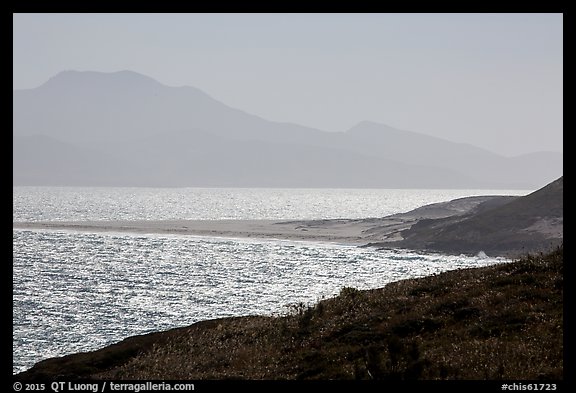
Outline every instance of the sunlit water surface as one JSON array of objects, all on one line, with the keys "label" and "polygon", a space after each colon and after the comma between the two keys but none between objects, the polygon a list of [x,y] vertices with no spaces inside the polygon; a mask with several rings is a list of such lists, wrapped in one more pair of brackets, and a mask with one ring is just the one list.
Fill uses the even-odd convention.
[{"label": "sunlit water surface", "polygon": [[[82,351],[93,350],[133,335],[188,325],[204,319],[253,314],[281,314],[287,312],[287,305],[301,302],[310,303],[336,294],[345,286],[367,289],[381,287],[390,282],[454,269],[490,265],[503,259],[425,254],[402,251],[380,251],[344,245],[274,240],[250,240],[168,235],[155,235],[14,229],[13,234],[13,373],[23,371],[42,359]],[[380,217],[409,210],[427,204],[472,195],[526,195],[531,190],[435,190],[209,189],[186,188],[172,189],[129,188],[13,187],[13,221],[66,220],[199,219],[296,219]]]}]

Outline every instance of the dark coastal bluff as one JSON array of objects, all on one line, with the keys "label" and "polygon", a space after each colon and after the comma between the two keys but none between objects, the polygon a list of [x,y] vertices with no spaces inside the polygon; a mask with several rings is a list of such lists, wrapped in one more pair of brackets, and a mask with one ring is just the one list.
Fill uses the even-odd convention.
[{"label": "dark coastal bluff", "polygon": [[[508,255],[512,256],[552,249],[563,243],[563,176],[546,186],[526,196],[493,198],[481,203],[465,214],[433,219],[422,219],[408,229],[401,232],[403,240],[385,243],[386,247],[398,247],[448,253],[461,253],[474,254],[482,251],[489,255]],[[379,243],[373,243],[374,247]]]}]

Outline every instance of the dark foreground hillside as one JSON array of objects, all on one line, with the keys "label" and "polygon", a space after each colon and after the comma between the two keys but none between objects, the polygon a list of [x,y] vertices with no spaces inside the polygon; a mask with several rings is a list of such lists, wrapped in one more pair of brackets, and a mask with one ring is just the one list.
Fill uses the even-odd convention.
[{"label": "dark foreground hillside", "polygon": [[46,360],[15,378],[20,379],[55,378],[172,379],[487,379],[563,379],[563,247],[546,255],[530,256],[517,261],[484,268],[457,270],[433,276],[396,282],[379,289],[366,291],[344,288],[338,297],[321,301],[313,307],[294,306],[291,315],[279,317],[251,316],[204,321],[187,327],[130,338],[101,350]]}]

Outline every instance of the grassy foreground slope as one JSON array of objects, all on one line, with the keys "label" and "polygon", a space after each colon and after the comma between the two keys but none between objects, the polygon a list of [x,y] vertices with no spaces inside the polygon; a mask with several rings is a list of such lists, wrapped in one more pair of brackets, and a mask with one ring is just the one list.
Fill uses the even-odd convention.
[{"label": "grassy foreground slope", "polygon": [[97,351],[45,360],[16,377],[22,379],[51,378],[175,379],[494,379],[563,379],[563,247],[549,253],[524,257],[519,261],[481,268],[457,270],[423,278],[399,281],[374,290],[361,291],[343,287],[339,296],[321,301],[312,307],[294,306],[291,315],[277,317],[251,316],[203,321],[190,326],[131,338]]}]

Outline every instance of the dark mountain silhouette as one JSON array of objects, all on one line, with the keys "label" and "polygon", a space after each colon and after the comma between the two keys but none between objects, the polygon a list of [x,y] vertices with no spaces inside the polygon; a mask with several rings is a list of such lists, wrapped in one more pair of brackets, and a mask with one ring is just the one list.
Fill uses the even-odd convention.
[{"label": "dark mountain silhouette", "polygon": [[493,188],[534,188],[562,174],[562,153],[536,153],[519,157],[507,158],[470,145],[456,143],[371,122],[362,122],[346,132],[327,132],[294,124],[273,122],[224,105],[200,90],[192,87],[167,87],[148,77],[129,71],[110,73],[66,71],[55,76],[38,88],[13,91],[14,184],[181,186],[265,186],[288,187]]},{"label": "dark mountain silhouette", "polygon": [[528,195],[514,198],[506,203],[497,200],[497,205],[489,201],[487,205],[481,204],[468,214],[437,219],[423,219],[401,234],[404,240],[385,245],[452,253],[476,253],[482,250],[489,255],[509,254],[514,255],[531,252],[549,250],[563,243],[563,176],[546,186]]}]

